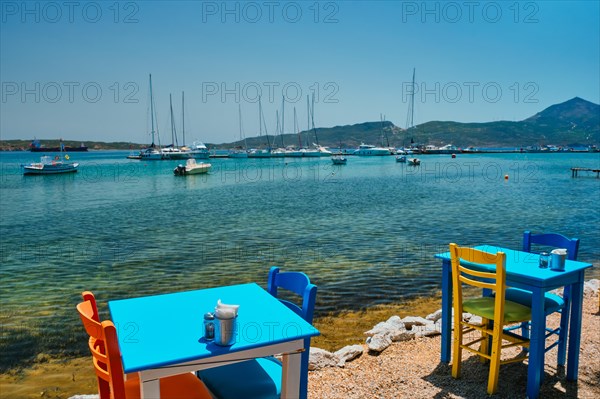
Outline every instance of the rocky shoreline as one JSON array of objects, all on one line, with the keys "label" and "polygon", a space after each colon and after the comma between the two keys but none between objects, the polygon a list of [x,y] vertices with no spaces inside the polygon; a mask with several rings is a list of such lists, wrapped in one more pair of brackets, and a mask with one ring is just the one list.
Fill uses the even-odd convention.
[{"label": "rocky shoreline", "polygon": [[[367,337],[365,344],[347,346],[333,353],[312,347],[309,377],[309,399],[419,398],[489,398],[486,392],[488,366],[466,351],[463,357],[463,377],[459,379],[452,378],[450,365],[440,362],[440,332],[439,328],[440,312],[438,311],[424,317],[401,317],[393,316],[364,333]],[[599,280],[591,280],[585,283],[579,368],[579,377],[577,382],[566,381],[564,366],[557,366],[556,348],[547,353],[545,359],[545,374],[540,394],[540,398],[600,398],[600,323]],[[505,398],[526,398],[527,362],[510,364],[500,368],[500,389],[494,397]],[[560,315],[556,313],[547,318],[548,326],[557,326],[560,321]],[[468,313],[463,317],[472,317]]]},{"label": "rocky shoreline", "polygon": [[[363,334],[367,336],[365,344],[368,353],[372,355],[378,355],[396,342],[408,341],[424,337],[433,337],[441,334],[441,324],[442,310],[440,309],[424,318],[419,316],[409,316],[402,318],[396,315],[391,317],[387,320],[379,323]],[[328,367],[344,367],[345,363],[362,355],[364,351],[363,345],[348,345],[332,353],[317,347],[310,347],[309,370],[313,371]],[[584,283],[584,297],[591,297],[598,294],[600,281],[596,279]],[[476,318],[481,318],[464,312],[463,320],[477,322]],[[551,291],[562,296],[562,289]]]}]

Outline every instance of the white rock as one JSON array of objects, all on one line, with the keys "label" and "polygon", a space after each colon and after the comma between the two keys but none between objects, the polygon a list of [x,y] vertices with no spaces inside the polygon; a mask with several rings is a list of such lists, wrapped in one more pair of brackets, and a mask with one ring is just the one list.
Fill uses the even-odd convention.
[{"label": "white rock", "polygon": [[387,336],[394,342],[398,342],[412,340],[415,336],[415,331],[411,330],[407,330],[403,329],[405,330],[399,330],[392,334],[388,332]]},{"label": "white rock", "polygon": [[584,283],[584,296],[587,297],[593,296],[597,294],[599,290],[600,282],[600,280],[596,279],[592,279]]},{"label": "white rock", "polygon": [[427,319],[425,325],[420,325],[414,324],[411,331],[415,336],[420,337],[438,335],[440,331],[439,326],[436,322]]},{"label": "white rock", "polygon": [[368,336],[372,336],[380,334],[384,335],[386,334],[394,336],[406,330],[404,324],[398,316],[392,316],[388,321],[379,323],[370,330],[364,333],[364,334]]},{"label": "white rock", "polygon": [[426,325],[432,322],[422,317],[408,316],[404,318],[403,317],[402,321],[404,324],[406,329],[411,329],[416,325]]},{"label": "white rock", "polygon": [[406,328],[402,320],[399,316],[396,315],[391,317],[386,321],[387,324],[392,325],[400,329],[404,329]]},{"label": "white rock", "polygon": [[89,394],[85,395],[76,395],[72,396],[69,398],[67,399],[99,399],[99,395],[95,394]]},{"label": "white rock", "polygon": [[373,352],[379,353],[381,352],[391,345],[392,341],[388,335],[380,334],[372,336],[370,342],[368,342],[368,349]]},{"label": "white rock", "polygon": [[339,359],[332,353],[322,349],[311,346],[309,354],[309,364],[308,369],[312,371],[313,370],[317,370],[326,367],[334,367],[339,363]]},{"label": "white rock", "polygon": [[370,337],[371,337],[377,334],[382,334],[386,332],[391,328],[393,328],[392,326],[385,322],[380,322],[374,326],[371,330],[364,332],[364,334]]},{"label": "white rock", "polygon": [[348,345],[333,353],[339,360],[338,367],[344,367],[345,363],[352,360],[356,358],[362,354],[364,350],[362,345]]},{"label": "white rock", "polygon": [[435,312],[426,316],[426,320],[429,320],[435,322],[441,319],[442,315],[442,310],[440,309]]}]

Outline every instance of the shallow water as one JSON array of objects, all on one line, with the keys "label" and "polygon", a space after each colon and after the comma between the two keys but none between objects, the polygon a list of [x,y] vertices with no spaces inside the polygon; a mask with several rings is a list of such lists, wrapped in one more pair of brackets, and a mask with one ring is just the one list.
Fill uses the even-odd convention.
[{"label": "shallow water", "polygon": [[[95,292],[104,318],[108,316],[106,302],[112,299],[256,281],[265,285],[269,265],[306,272],[318,286],[317,314],[359,309],[421,297],[439,295],[441,264],[432,258],[435,253],[446,251],[449,241],[464,245],[490,243],[519,249],[523,230],[555,231],[582,239],[578,258],[599,265],[600,180],[590,177],[571,179],[570,166],[600,168],[600,154],[464,154],[453,160],[447,155],[423,156],[420,168],[397,163],[393,157],[350,157],[346,166],[332,166],[330,159],[214,159],[210,175],[174,177],[172,171],[177,161],[147,162],[125,160],[126,151],[71,153],[71,160],[81,164],[78,174],[22,177],[19,164],[39,159],[36,153],[0,153],[0,261],[1,368],[23,361],[40,352],[69,354],[86,353],[84,333],[74,307],[83,289]],[[600,275],[597,266],[586,274],[587,279]]]}]

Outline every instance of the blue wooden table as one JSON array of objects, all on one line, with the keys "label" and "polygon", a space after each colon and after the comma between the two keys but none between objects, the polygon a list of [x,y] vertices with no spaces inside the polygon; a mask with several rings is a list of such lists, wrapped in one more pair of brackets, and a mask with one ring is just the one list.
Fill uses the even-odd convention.
[{"label": "blue wooden table", "polygon": [[[300,353],[305,350],[304,339],[320,334],[315,328],[255,283],[238,285],[111,301],[108,304],[112,319],[117,328],[118,338],[125,373],[139,372],[142,398],[156,398],[160,397],[159,378],[233,363],[249,359],[283,354],[282,398],[293,398],[299,396],[300,366]],[[232,346],[223,347],[203,339],[203,314],[213,310],[219,299],[228,304],[239,304],[237,340]],[[237,382],[232,375],[232,384]]]},{"label": "blue wooden table", "polygon": [[[556,271],[539,268],[539,256],[536,254],[518,251],[490,245],[482,245],[474,248],[494,254],[500,251],[506,253],[506,282],[508,286],[529,290],[533,293],[532,306],[532,316],[527,386],[527,396],[532,399],[538,398],[544,368],[545,332],[544,293],[560,287],[571,286],[570,304],[571,308],[569,327],[567,362],[567,380],[577,380],[579,356],[584,277],[585,269],[593,267],[588,263],[566,260],[565,271]],[[442,290],[441,361],[447,363],[451,360],[452,304],[452,272],[449,252],[434,255],[442,261]]]}]

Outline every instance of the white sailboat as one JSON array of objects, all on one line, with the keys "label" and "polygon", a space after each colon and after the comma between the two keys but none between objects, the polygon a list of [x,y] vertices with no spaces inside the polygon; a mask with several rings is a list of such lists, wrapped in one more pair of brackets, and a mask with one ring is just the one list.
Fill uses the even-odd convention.
[{"label": "white sailboat", "polygon": [[240,141],[244,140],[244,148],[242,149],[237,149],[232,152],[230,152],[228,156],[231,158],[248,158],[247,144],[245,136],[243,133],[242,118],[241,110],[241,106],[239,103],[238,105],[239,123],[239,127]]},{"label": "white sailboat", "polygon": [[185,146],[185,111],[184,92],[182,92],[182,133],[183,145],[181,148],[182,151],[189,153],[191,158],[198,159],[209,159],[209,151],[204,143],[198,140],[194,141],[190,147]]},{"label": "white sailboat", "polygon": [[264,116],[262,111],[261,96],[259,96],[259,136],[262,137],[262,133],[263,123],[264,123],[265,132],[267,140],[267,149],[253,149],[248,152],[248,157],[253,158],[271,158],[271,144],[269,139],[267,130],[266,125],[264,122]]},{"label": "white sailboat", "polygon": [[[407,113],[407,117],[406,130],[407,132],[414,127],[414,105],[415,83],[415,68],[413,68],[412,84],[411,88],[409,108]],[[420,159],[416,158],[407,158],[406,155],[409,154],[413,154],[414,150],[412,148],[406,149],[403,144],[403,148],[398,152],[400,155],[396,157],[396,161],[400,163],[406,163],[412,166],[417,166],[421,163]]]},{"label": "white sailboat", "polygon": [[298,125],[297,120],[296,108],[294,106],[294,131],[297,133],[298,137],[298,149],[293,146],[288,146],[286,149],[286,157],[302,157],[303,153],[299,150],[302,148],[302,140]]},{"label": "white sailboat", "polygon": [[170,93],[169,97],[170,101],[170,114],[171,130],[172,140],[171,144],[163,148],[162,149],[163,159],[175,160],[186,159],[191,158],[191,154],[188,149],[182,150],[178,145],[177,135],[172,103],[172,97]]},{"label": "white sailboat", "polygon": [[[314,121],[314,114],[315,96],[313,91],[312,98],[312,107],[310,111],[310,120],[312,125],[312,129],[314,133],[316,143],[313,143],[313,148],[311,151],[319,153],[317,156],[330,156],[333,154],[325,147],[320,145],[318,140],[317,131]],[[309,99],[307,94],[307,108]],[[309,128],[310,130],[310,125]]]},{"label": "white sailboat", "polygon": [[[163,158],[162,152],[160,148],[160,139],[158,133],[158,123],[155,130],[155,125],[156,117],[154,111],[154,105],[151,73],[149,76],[150,102],[150,108],[151,130],[151,145],[145,149],[140,152],[140,160],[162,160]],[[155,144],[155,133],[159,141],[159,145],[157,147]]]},{"label": "white sailboat", "polygon": [[[276,111],[276,135],[278,132],[281,140],[281,147],[275,149],[271,152],[271,156],[274,157],[285,157],[286,155],[286,151],[283,139],[283,107],[282,109],[282,113],[281,126],[280,124],[279,113],[280,112]],[[274,137],[274,145],[275,143],[276,137],[275,139]]]}]

